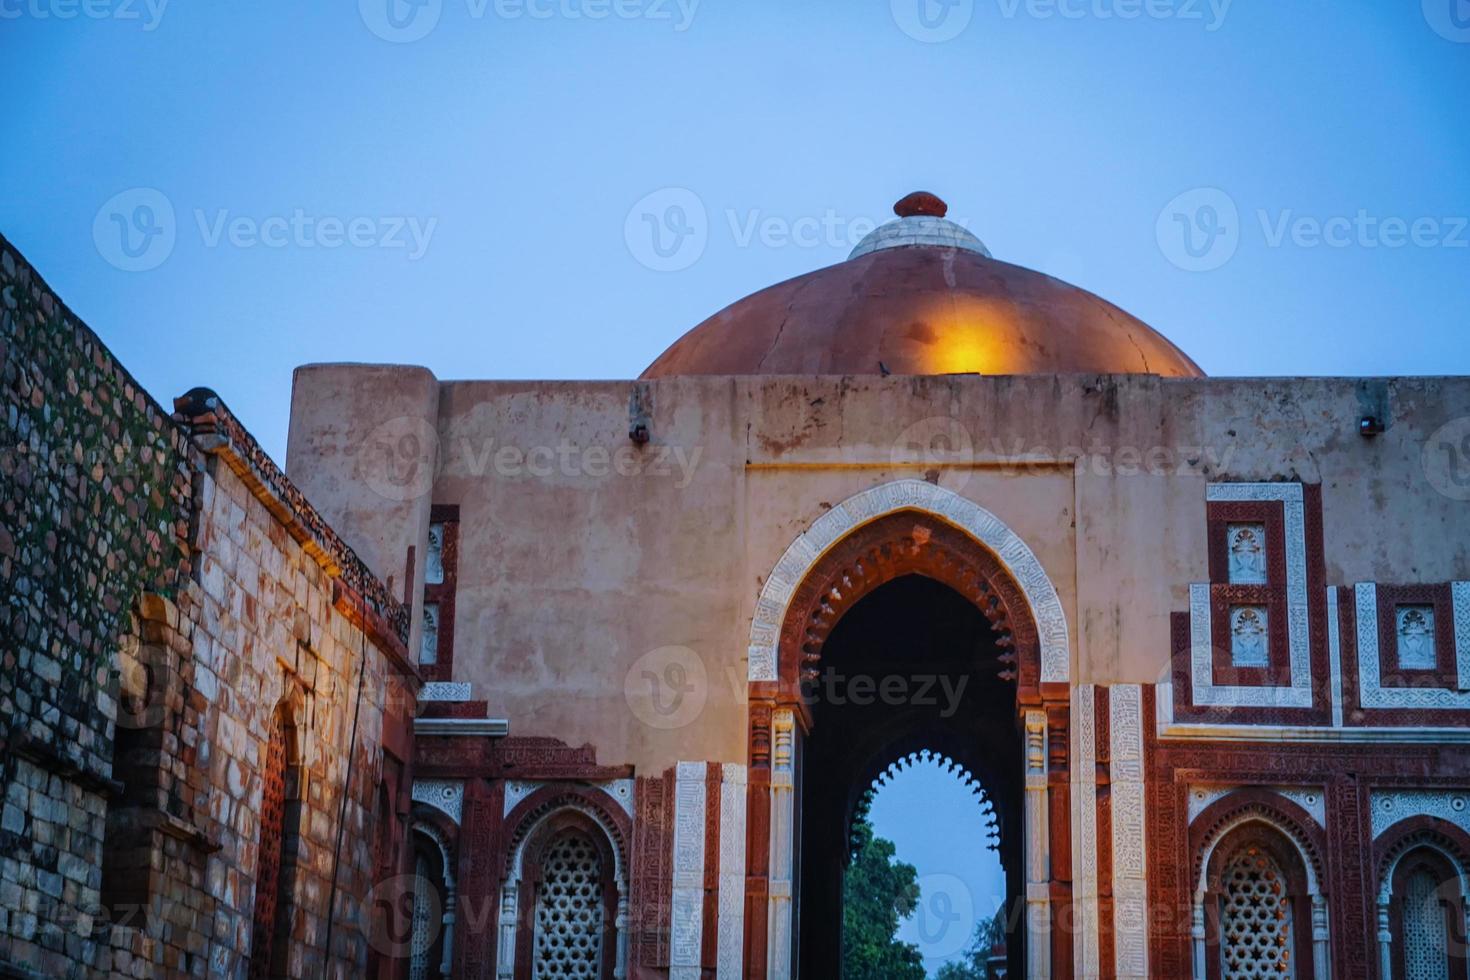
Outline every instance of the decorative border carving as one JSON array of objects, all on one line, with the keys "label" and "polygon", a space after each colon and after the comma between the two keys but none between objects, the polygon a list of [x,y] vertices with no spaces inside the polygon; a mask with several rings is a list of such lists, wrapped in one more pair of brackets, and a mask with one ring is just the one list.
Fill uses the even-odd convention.
[{"label": "decorative border carving", "polygon": [[[1460,691],[1441,686],[1431,687],[1388,685],[1384,683],[1383,657],[1386,651],[1382,649],[1384,629],[1391,629],[1391,624],[1380,624],[1380,617],[1386,608],[1378,593],[1389,588],[1370,583],[1358,583],[1354,588],[1356,625],[1357,683],[1358,704],[1363,708],[1417,711],[1470,710],[1470,691]],[[1455,671],[1440,671],[1442,683],[1452,672],[1457,678],[1470,676],[1470,646],[1461,647],[1456,641]],[[1441,622],[1439,643],[1449,640],[1449,624]],[[1397,597],[1405,594],[1403,588],[1395,589]],[[1433,587],[1424,587],[1426,596],[1431,594]],[[1449,589],[1454,595],[1454,587],[1466,583],[1454,583]],[[1456,603],[1455,619],[1459,619],[1459,607]],[[1455,632],[1460,632],[1456,621]]]},{"label": "decorative border carving", "polygon": [[717,901],[718,913],[718,934],[716,980],[739,980],[743,975],[743,937],[746,859],[746,840],[747,774],[745,765],[727,763],[722,766],[720,796],[719,869]]},{"label": "decorative border carving", "polygon": [[[1149,889],[1155,915],[1151,922],[1151,967],[1159,976],[1190,977],[1193,951],[1189,912],[1194,881],[1186,880],[1197,859],[1189,837],[1212,818],[1208,811],[1190,825],[1188,787],[1226,780],[1255,789],[1242,789],[1214,805],[1224,807],[1248,802],[1252,792],[1275,810],[1295,812],[1308,835],[1331,842],[1330,848],[1319,847],[1323,894],[1329,897],[1331,976],[1345,980],[1368,980],[1374,967],[1375,932],[1371,920],[1373,888],[1370,792],[1419,791],[1470,792],[1470,767],[1459,748],[1426,742],[1349,742],[1341,738],[1312,743],[1279,736],[1275,741],[1160,739],[1150,732],[1146,753],[1148,758]],[[1324,785],[1325,791],[1325,830],[1296,805],[1259,787]]]},{"label": "decorative border carving", "polygon": [[1460,666],[1459,684],[1462,689],[1470,689],[1470,670],[1467,670],[1466,659],[1470,650],[1470,582],[1464,581],[1451,582],[1452,610],[1457,659]]},{"label": "decorative border carving", "polygon": [[1397,823],[1412,817],[1433,817],[1470,834],[1470,787],[1464,790],[1444,789],[1423,790],[1409,789],[1377,790],[1371,793],[1371,834],[1375,841]]},{"label": "decorative border carving", "polygon": [[[1304,731],[1330,726],[1333,719],[1321,499],[1321,485],[1298,483],[1224,483],[1208,485],[1206,507],[1212,528],[1227,526],[1226,519],[1262,502],[1275,502],[1280,515],[1282,556],[1269,556],[1268,586],[1239,586],[1215,583],[1191,584],[1189,612],[1171,615],[1171,667],[1161,685],[1158,709],[1159,728],[1170,737],[1280,737],[1271,730],[1290,725]],[[1232,669],[1217,621],[1232,602],[1268,606],[1272,634],[1270,668]],[[1212,567],[1226,563],[1217,553],[1211,560]],[[1276,650],[1283,645],[1286,649],[1284,658]]]},{"label": "decorative border carving", "polygon": [[[634,778],[597,782],[584,782],[579,784],[603,791],[620,806],[631,819],[634,814]],[[517,804],[538,790],[554,783],[548,780],[510,780],[505,783],[504,794],[504,814],[508,815]]]},{"label": "decorative border carving", "polygon": [[1102,957],[1099,941],[1099,858],[1098,851],[1099,823],[1097,730],[1095,705],[1097,688],[1092,685],[1080,685],[1074,689],[1071,706],[1075,765],[1072,774],[1075,821],[1073,826],[1074,882],[1074,901],[1078,925],[1074,953],[1075,975],[1082,977],[1100,976]]},{"label": "decorative border carving", "polygon": [[[1211,483],[1206,488],[1206,502],[1279,501],[1283,511],[1284,582],[1289,678],[1288,685],[1215,685],[1216,645],[1212,629],[1212,584],[1191,584],[1191,623],[1192,697],[1193,706],[1264,707],[1312,708],[1313,688],[1310,666],[1310,631],[1308,597],[1306,529],[1303,488],[1301,483]],[[1274,566],[1277,560],[1273,555],[1268,567]],[[1268,523],[1268,540],[1273,537]]]},{"label": "decorative border carving", "polygon": [[421,686],[418,696],[419,702],[456,702],[467,701],[471,699],[472,684],[465,682],[428,681]]},{"label": "decorative border carving", "polygon": [[1325,787],[1319,786],[1304,787],[1296,786],[1246,786],[1232,784],[1196,783],[1188,786],[1188,819],[1192,825],[1200,814],[1215,803],[1234,793],[1247,790],[1268,792],[1287,800],[1299,807],[1313,819],[1319,828],[1326,829]]},{"label": "decorative border carving", "polygon": [[670,946],[670,980],[699,980],[701,973],[707,791],[706,784],[707,764],[702,762],[679,762],[676,768],[672,870],[673,874]]},{"label": "decorative border carving", "polygon": [[907,510],[924,512],[960,528],[994,554],[1024,594],[1039,631],[1041,661],[1040,682],[1066,683],[1070,674],[1070,649],[1068,627],[1060,598],[1038,559],[1025,542],[995,515],[962,496],[921,480],[901,480],[877,486],[853,495],[821,516],[787,548],[765,583],[756,604],[748,645],[749,662],[748,679],[752,682],[779,681],[780,632],[793,595],[826,551],[860,526],[883,516]]},{"label": "decorative border carving", "polygon": [[674,770],[657,777],[638,777],[635,797],[637,817],[634,823],[634,869],[632,879],[632,962],[639,968],[666,969],[668,965],[672,870],[672,813],[674,802]]},{"label": "decorative border carving", "polygon": [[518,879],[520,873],[519,860],[522,846],[532,831],[549,816],[560,810],[575,810],[585,814],[602,828],[611,842],[616,860],[614,869],[621,891],[626,888],[629,865],[628,844],[631,832],[631,821],[616,802],[602,790],[588,786],[571,784],[550,784],[541,787],[520,801],[504,820],[502,866],[504,880]]},{"label": "decorative border carving", "polygon": [[424,778],[458,778],[479,777],[499,781],[512,776],[523,781],[578,781],[596,784],[632,777],[632,767],[600,765],[592,745],[570,746],[558,739],[541,736],[513,736],[490,738],[456,735],[438,735],[421,738],[415,742],[415,774]]},{"label": "decorative border carving", "polygon": [[[425,678],[440,681],[449,681],[453,676],[457,588],[459,556],[459,505],[433,504],[430,513],[430,523],[443,525],[441,560],[444,578],[438,583],[425,582],[423,586],[423,603],[437,605],[439,617],[436,655],[434,664],[421,664],[419,669]],[[413,651],[416,659],[420,651]]]},{"label": "decorative border carving", "polygon": [[411,795],[412,800],[430,805],[447,815],[458,827],[461,823],[465,789],[463,780],[414,780]]},{"label": "decorative border carving", "polygon": [[1147,859],[1145,807],[1144,711],[1141,685],[1125,684],[1110,687],[1110,768],[1112,839],[1112,890],[1114,898],[1114,939],[1116,976],[1121,980],[1140,980],[1149,976]]}]

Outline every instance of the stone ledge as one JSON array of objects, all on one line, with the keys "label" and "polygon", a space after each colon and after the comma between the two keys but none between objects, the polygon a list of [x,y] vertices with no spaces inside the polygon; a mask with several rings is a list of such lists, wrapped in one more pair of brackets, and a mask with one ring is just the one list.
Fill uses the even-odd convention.
[{"label": "stone ledge", "polygon": [[60,753],[54,745],[21,734],[10,746],[15,754],[32,762],[44,769],[79,785],[91,792],[109,799],[116,799],[122,795],[125,787],[120,781],[82,767]]},{"label": "stone ledge", "polygon": [[414,732],[416,736],[476,736],[497,738],[509,735],[509,724],[507,719],[481,718],[427,718],[422,717],[414,719]]},{"label": "stone ledge", "polygon": [[174,400],[174,419],[187,430],[201,452],[221,458],[314,560],[332,576],[343,581],[387,627],[405,648],[409,639],[411,609],[391,596],[385,584],[373,574],[254,439],[215,392],[206,388],[195,388]]}]

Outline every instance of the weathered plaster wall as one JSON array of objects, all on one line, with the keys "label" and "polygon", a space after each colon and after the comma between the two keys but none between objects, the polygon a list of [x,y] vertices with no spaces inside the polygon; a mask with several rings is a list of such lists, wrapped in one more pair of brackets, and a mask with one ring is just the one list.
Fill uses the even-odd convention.
[{"label": "weathered plaster wall", "polygon": [[[1299,480],[1323,483],[1328,581],[1446,581],[1470,573],[1464,503],[1441,494],[1429,483],[1420,457],[1427,437],[1449,419],[1470,415],[1470,379],[1400,379],[1374,382],[1334,379],[1164,381],[1150,376],[965,378],[678,378],[649,382],[455,382],[441,384],[433,501],[462,507],[455,678],[471,682],[517,733],[597,743],[602,758],[660,770],[677,759],[743,759],[745,650],[755,598],[784,548],[828,507],[867,487],[903,477],[935,480],[990,509],[1026,540],[1058,588],[1071,627],[1075,682],[1155,682],[1168,662],[1169,613],[1186,608],[1188,583],[1206,580],[1204,484],[1213,480]],[[371,377],[350,366],[317,366],[293,410],[292,473],[310,485],[319,467],[337,473],[336,495],[323,506],[344,526],[365,526],[384,504],[366,480],[345,481],[342,460],[358,450],[345,439],[337,403],[357,397]],[[669,646],[690,647],[708,672],[702,724],[665,730],[643,723],[618,693],[645,654]],[[637,448],[628,439],[629,403],[636,390],[651,414],[652,442]],[[1358,420],[1369,403],[1387,408],[1389,431],[1372,440],[1357,434]]]}]

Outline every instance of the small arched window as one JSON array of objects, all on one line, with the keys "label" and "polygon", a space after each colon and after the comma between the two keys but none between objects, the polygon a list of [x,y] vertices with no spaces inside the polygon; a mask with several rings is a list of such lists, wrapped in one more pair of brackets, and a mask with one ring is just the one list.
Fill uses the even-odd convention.
[{"label": "small arched window", "polygon": [[1248,844],[1237,850],[1221,875],[1221,941],[1222,976],[1226,978],[1294,977],[1293,960],[1292,899],[1288,892],[1284,873],[1270,853],[1257,844]]},{"label": "small arched window", "polygon": [[1394,977],[1406,980],[1467,980],[1464,905],[1458,873],[1438,850],[1421,846],[1404,855],[1394,869],[1389,910]]},{"label": "small arched window", "polygon": [[604,884],[602,880],[600,855],[591,838],[579,830],[573,829],[562,833],[548,844],[541,859],[541,876],[536,893],[533,974],[535,978],[561,977],[595,980],[601,975]]},{"label": "small arched window", "polygon": [[524,877],[520,899],[515,976],[527,980],[611,980],[617,961],[617,915],[619,890],[613,846],[602,826],[578,810],[564,810],[547,816],[527,840],[523,862]]},{"label": "small arched window", "polygon": [[289,705],[283,701],[273,713],[267,741],[263,752],[261,772],[263,787],[258,816],[259,831],[250,957],[248,971],[249,980],[285,975],[292,914],[292,861],[288,852],[288,812],[299,809],[291,805],[295,789],[293,768],[296,758],[296,733]]},{"label": "small arched window", "polygon": [[1312,880],[1297,844],[1275,824],[1262,820],[1250,820],[1227,832],[1211,850],[1203,898],[1205,960],[1207,980],[1254,980],[1258,978],[1328,980],[1314,924],[1325,919],[1325,905],[1311,885]]}]

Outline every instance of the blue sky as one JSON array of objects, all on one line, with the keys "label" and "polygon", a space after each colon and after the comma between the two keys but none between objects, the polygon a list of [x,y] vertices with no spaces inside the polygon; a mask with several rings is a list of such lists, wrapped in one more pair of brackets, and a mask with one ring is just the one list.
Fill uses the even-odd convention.
[{"label": "blue sky", "polygon": [[[0,168],[0,227],[162,400],[202,383],[217,388],[275,455],[283,454],[291,369],[306,360],[423,362],[442,377],[631,378],[692,324],[753,289],[845,258],[850,240],[912,188],[937,191],[1000,258],[1052,272],[1111,299],[1171,337],[1214,375],[1469,372],[1470,229],[1470,138],[1463,102],[1470,80],[1467,0],[1382,3],[1310,0],[1060,0],[712,0],[626,0],[426,0],[422,9],[394,0],[400,23],[433,25],[422,39],[393,43],[384,0],[306,4],[198,4],[88,0],[97,16],[80,16],[80,0],[0,0],[0,82],[10,94]],[[670,187],[691,191],[707,215],[702,250],[678,271],[651,270],[635,204]],[[101,210],[133,218],[139,188],[157,190],[174,209],[174,242],[160,265],[143,272],[116,268],[118,229],[103,215],[103,249],[93,234]],[[1190,271],[1170,202],[1200,187],[1223,190],[1240,217],[1207,271]],[[1437,227],[1399,248],[1351,230],[1343,248],[1296,238],[1303,225],[1363,214],[1372,222],[1432,220]],[[1195,196],[1182,213],[1203,244],[1210,203]],[[329,247],[331,224],[357,220],[359,243]],[[270,223],[301,212],[308,232],[272,237]],[[948,40],[925,42],[918,2]],[[429,236],[417,258],[410,221]],[[238,218],[258,237],[227,233]]]},{"label": "blue sky", "polygon": [[[292,367],[313,360],[415,362],[446,378],[629,378],[705,315],[762,286],[834,262],[908,190],[932,189],[1000,258],[1056,274],[1110,299],[1167,334],[1213,375],[1470,373],[1470,125],[1470,0],[629,0],[341,0],[331,3],[190,4],[140,0],[0,0],[0,87],[8,96],[0,182],[0,228],[163,402],[199,383],[215,387],[277,458],[283,457]],[[922,853],[925,841],[895,828],[902,853]]]},{"label": "blue sky", "polygon": [[1005,899],[1004,876],[997,852],[985,847],[989,818],[983,813],[978,798],[936,761],[916,761],[896,773],[876,793],[869,815],[877,833],[895,841],[898,858],[915,866],[922,893],[918,910],[900,925],[899,938],[917,945],[931,974],[946,961],[961,959],[979,922],[990,920]]}]

